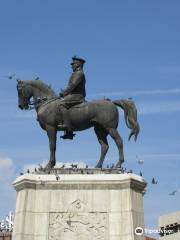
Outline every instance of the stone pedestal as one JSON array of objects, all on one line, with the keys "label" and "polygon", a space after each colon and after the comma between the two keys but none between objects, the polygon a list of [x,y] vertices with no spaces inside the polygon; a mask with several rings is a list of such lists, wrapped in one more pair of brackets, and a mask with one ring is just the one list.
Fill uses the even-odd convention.
[{"label": "stone pedestal", "polygon": [[17,178],[13,185],[17,192],[17,197],[14,229],[13,234],[13,240],[143,240],[144,236],[137,236],[134,231],[136,227],[144,227],[143,195],[142,193],[146,185],[142,177],[132,174],[122,173],[120,174],[55,174],[26,174]]}]

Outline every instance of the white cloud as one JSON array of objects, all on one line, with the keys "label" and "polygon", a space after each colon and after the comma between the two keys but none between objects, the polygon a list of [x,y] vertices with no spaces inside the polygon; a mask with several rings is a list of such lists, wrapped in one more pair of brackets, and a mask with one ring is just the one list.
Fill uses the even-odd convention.
[{"label": "white cloud", "polygon": [[178,88],[174,88],[176,89],[161,89],[149,90],[145,90],[129,91],[124,91],[110,92],[106,92],[93,94],[89,94],[90,97],[99,96],[122,96],[127,95],[125,96],[142,95],[163,95],[176,94],[180,94],[180,89]]},{"label": "white cloud", "polygon": [[180,111],[180,101],[165,101],[161,102],[157,101],[158,102],[142,102],[138,104],[137,105],[138,113],[141,114],[149,114],[166,113],[175,112]]},{"label": "white cloud", "polygon": [[[180,111],[180,101],[174,100],[167,101],[166,99],[165,101],[159,100],[155,101],[157,102],[152,101],[148,102],[146,101],[140,102],[136,102],[136,104],[138,111],[139,114],[151,114],[164,113],[175,112]],[[127,97],[125,98],[137,95],[138,96],[142,95],[146,96],[155,95],[162,95],[160,96],[167,95],[173,95],[180,94],[180,88],[177,88],[173,89],[164,89],[146,90],[128,91],[108,92],[93,94],[88,95],[91,97],[96,97],[100,96],[102,97],[119,96],[120,98]]]},{"label": "white cloud", "polygon": [[27,112],[24,111],[20,113],[18,112],[14,117],[18,119],[23,119],[21,118],[25,119],[29,119],[36,118],[37,113],[36,115],[35,111],[25,111]]},{"label": "white cloud", "polygon": [[14,211],[15,203],[15,192],[12,185],[12,181],[14,181],[15,176],[15,172],[14,168],[13,161],[12,159],[8,157],[4,157],[0,156],[0,189],[1,197],[0,201],[1,209],[1,214],[6,214],[10,211]]},{"label": "white cloud", "polygon": [[155,158],[166,158],[171,159],[174,158],[172,159],[180,158],[180,153],[167,153],[169,154],[165,153],[159,153],[157,154],[156,153],[152,154],[143,155],[144,157]]},{"label": "white cloud", "polygon": [[138,159],[136,160],[144,158],[153,159],[157,161],[157,159],[161,159],[161,158],[165,159],[166,158],[167,160],[172,159],[170,160],[175,160],[180,158],[180,153],[154,153],[150,154],[141,154],[141,156],[135,155],[137,156],[130,155],[126,157],[129,159]]},{"label": "white cloud", "polygon": [[0,157],[0,183],[5,183],[3,184],[9,183],[9,182],[12,178],[14,172],[13,167],[13,162],[11,158],[5,157]]},{"label": "white cloud", "polygon": [[0,157],[0,170],[3,169],[1,170],[11,168],[13,164],[12,159],[6,157],[2,158],[4,157]]},{"label": "white cloud", "polygon": [[34,119],[35,117],[35,120],[37,115],[36,113],[33,109],[33,111],[14,111],[14,109],[11,111],[10,111],[6,114],[0,117],[2,121],[3,120],[8,119],[8,120],[10,119],[14,120],[23,119]]}]

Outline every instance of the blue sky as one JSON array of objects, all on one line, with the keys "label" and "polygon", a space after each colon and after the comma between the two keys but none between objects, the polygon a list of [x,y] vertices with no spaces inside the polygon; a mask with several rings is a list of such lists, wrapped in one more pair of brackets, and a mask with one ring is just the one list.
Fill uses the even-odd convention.
[{"label": "blue sky", "polygon": [[[180,188],[179,169],[180,152],[179,147],[180,99],[180,33],[179,29],[180,17],[179,13],[180,4],[178,0],[139,1],[97,0],[86,1],[30,0],[7,0],[0,3],[0,80],[1,84],[0,93],[0,130],[1,134],[0,143],[0,190],[1,194],[0,203],[0,218],[15,207],[15,191],[11,188],[11,183],[23,168],[30,164],[37,164],[48,159],[49,154],[47,137],[44,132],[40,129],[33,111],[24,113],[17,108],[17,101],[16,82],[2,77],[15,72],[20,79],[31,79],[38,76],[53,87],[57,93],[66,86],[71,72],[70,63],[72,55],[77,55],[86,59],[85,71],[87,82],[87,100],[98,99],[106,96],[112,99],[126,98],[132,96],[137,105],[141,130],[137,143],[127,141],[129,131],[125,125],[121,109],[119,129],[124,141],[124,148],[126,161],[124,166],[138,173],[141,169],[145,178],[149,184],[147,193],[144,198],[144,202],[146,226],[150,228],[156,227],[158,216],[168,212],[179,210],[179,204],[180,192],[174,197],[167,196],[169,192]],[[100,149],[93,130],[77,133],[74,142],[58,140],[57,147],[57,159],[64,162],[75,161],[83,161],[92,166],[98,158]],[[117,150],[113,142],[109,138],[110,148],[106,159],[105,166],[117,160]],[[158,186],[152,186],[150,182],[153,176],[159,180]],[[145,161],[143,166],[138,166],[136,155]]]}]

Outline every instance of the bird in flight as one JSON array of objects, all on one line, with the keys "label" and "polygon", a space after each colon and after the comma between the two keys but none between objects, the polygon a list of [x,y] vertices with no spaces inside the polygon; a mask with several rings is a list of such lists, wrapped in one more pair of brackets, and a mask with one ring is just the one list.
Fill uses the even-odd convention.
[{"label": "bird in flight", "polygon": [[157,182],[153,176],[152,183],[153,184],[157,184],[158,182],[158,180]]},{"label": "bird in flight", "polygon": [[144,160],[143,159],[139,159],[137,155],[136,156],[136,157],[138,164],[142,165],[144,162]]},{"label": "bird in flight", "polygon": [[7,78],[11,80],[12,79],[17,75],[15,74],[11,74],[13,75],[6,75],[1,77]]},{"label": "bird in flight", "polygon": [[176,190],[174,191],[169,193],[169,196],[175,196],[175,194],[179,191]]}]

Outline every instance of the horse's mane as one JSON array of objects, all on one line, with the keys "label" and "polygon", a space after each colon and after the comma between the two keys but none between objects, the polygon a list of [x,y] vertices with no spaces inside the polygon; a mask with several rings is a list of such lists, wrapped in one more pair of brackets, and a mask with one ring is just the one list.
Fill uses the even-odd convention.
[{"label": "horse's mane", "polygon": [[48,95],[55,95],[55,93],[51,87],[52,86],[50,86],[46,84],[40,80],[29,80],[28,82],[30,85],[35,87],[42,91]]}]

